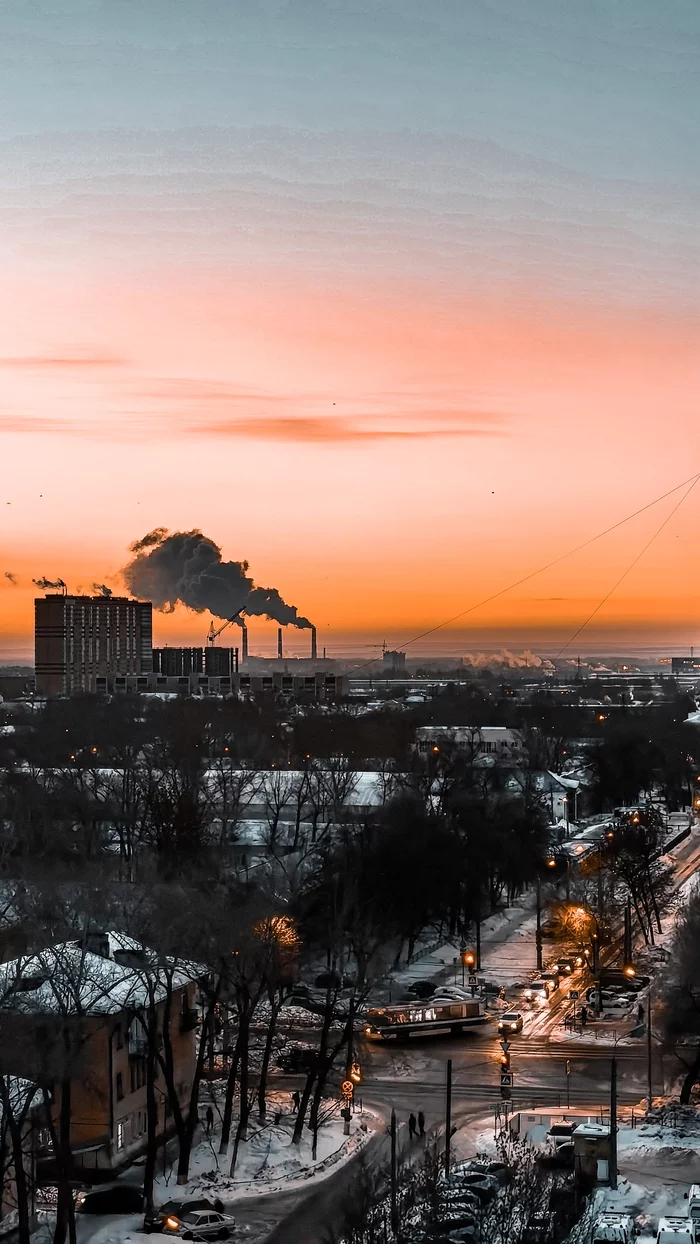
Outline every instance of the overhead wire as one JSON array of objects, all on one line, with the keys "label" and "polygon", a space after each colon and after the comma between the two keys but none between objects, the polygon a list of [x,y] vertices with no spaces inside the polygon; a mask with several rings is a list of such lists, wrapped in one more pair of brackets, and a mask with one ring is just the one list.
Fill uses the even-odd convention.
[{"label": "overhead wire", "polygon": [[[610,590],[609,597],[630,571],[680,507],[700,479],[700,472],[698,472],[595,535],[587,539],[573,548],[454,615],[423,631],[409,640],[402,643],[402,648],[406,648],[433,634],[505,595],[516,588],[528,582],[605,537],[685,487],[687,491],[652,538],[615,586]],[[357,669],[362,669],[375,663],[379,658],[374,657],[360,665]],[[590,619],[589,617],[576,634],[580,633]],[[605,603],[604,599],[591,616]],[[568,642],[573,642],[575,635]]]},{"label": "overhead wire", "polygon": [[642,558],[683,504],[698,482],[700,476],[696,476],[692,481],[683,495],[678,501],[651,537],[630,564],[588,616],[580,625],[555,656],[556,660],[565,652],[588,625]]}]

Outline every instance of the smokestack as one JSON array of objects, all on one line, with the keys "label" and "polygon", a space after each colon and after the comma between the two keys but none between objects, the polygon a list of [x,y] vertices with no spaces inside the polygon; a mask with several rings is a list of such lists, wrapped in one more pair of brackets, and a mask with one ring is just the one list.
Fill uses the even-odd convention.
[{"label": "smokestack", "polygon": [[317,634],[315,626],[311,626],[311,658],[313,661],[317,660]]},{"label": "smokestack", "polygon": [[241,622],[242,638],[242,650],[241,655],[243,663],[246,663],[248,659],[248,631],[245,622]]},{"label": "smokestack", "polygon": [[277,634],[277,656],[279,660],[283,659],[283,635],[282,628],[279,626]]}]

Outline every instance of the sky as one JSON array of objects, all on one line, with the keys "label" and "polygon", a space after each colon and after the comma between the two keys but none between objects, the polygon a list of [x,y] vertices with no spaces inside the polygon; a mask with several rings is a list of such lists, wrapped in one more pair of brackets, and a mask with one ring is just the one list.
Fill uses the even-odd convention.
[{"label": "sky", "polygon": [[[473,641],[564,643],[641,554],[579,641],[692,643],[697,636],[700,584],[696,570],[700,485],[671,516],[679,491],[601,541],[479,609],[472,607],[700,472],[700,161],[700,9],[695,0],[388,0],[3,0],[0,23],[0,660],[30,655],[35,577],[62,577],[73,591],[118,584],[130,544],[155,527],[202,531],[315,622],[328,648],[405,640],[469,609],[437,638],[468,649]],[[203,642],[209,619],[181,610],[155,619],[156,642]],[[250,648],[272,646],[274,627],[259,623]]]}]

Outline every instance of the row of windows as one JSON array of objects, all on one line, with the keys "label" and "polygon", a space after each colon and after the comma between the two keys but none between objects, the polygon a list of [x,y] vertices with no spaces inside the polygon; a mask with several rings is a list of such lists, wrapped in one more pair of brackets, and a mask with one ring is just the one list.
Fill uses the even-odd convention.
[{"label": "row of windows", "polygon": [[147,1120],[146,1111],[138,1111],[117,1123],[117,1134],[116,1138],[118,1150],[122,1150],[129,1144],[146,1134]]},{"label": "row of windows", "polygon": [[[146,1058],[141,1057],[130,1059],[129,1067],[130,1093],[135,1092],[146,1085]],[[116,1072],[116,1101],[122,1101],[125,1095],[124,1084],[124,1077],[122,1072]],[[156,1061],[154,1069],[154,1078],[158,1078],[158,1064]]]}]

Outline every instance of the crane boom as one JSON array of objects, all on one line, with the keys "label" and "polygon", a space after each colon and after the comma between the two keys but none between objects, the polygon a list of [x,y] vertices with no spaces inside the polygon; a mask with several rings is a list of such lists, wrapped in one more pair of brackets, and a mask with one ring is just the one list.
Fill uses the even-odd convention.
[{"label": "crane boom", "polygon": [[211,621],[209,630],[207,636],[207,642],[210,646],[214,645],[216,640],[223,631],[230,625],[236,622],[242,624],[241,614],[244,610],[238,610],[234,615],[223,622],[221,626],[215,629],[213,620]]}]

